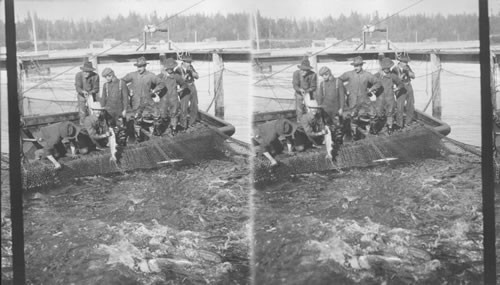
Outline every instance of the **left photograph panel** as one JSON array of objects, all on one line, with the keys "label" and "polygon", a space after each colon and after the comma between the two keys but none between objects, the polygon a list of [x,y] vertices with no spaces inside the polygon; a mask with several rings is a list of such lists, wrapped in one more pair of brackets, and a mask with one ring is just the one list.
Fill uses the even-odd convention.
[{"label": "left photograph panel", "polygon": [[[248,4],[219,0],[185,1],[134,0],[128,1],[23,1],[14,1],[15,27],[16,42],[17,76],[21,134],[19,140],[21,153],[13,153],[9,147],[10,136],[8,100],[14,100],[16,95],[8,92],[7,57],[14,55],[6,48],[9,37],[0,32],[1,163],[2,237],[2,284],[12,284],[16,274],[24,274],[27,284],[250,284],[250,218],[249,195],[252,184],[250,180],[250,121],[249,82],[251,73]],[[15,222],[10,210],[23,212],[25,270],[14,269],[12,229]],[[22,190],[11,189],[9,173],[13,160],[21,160]],[[22,205],[10,204],[11,191],[22,191]],[[2,2],[0,24],[6,30],[5,8]]]}]

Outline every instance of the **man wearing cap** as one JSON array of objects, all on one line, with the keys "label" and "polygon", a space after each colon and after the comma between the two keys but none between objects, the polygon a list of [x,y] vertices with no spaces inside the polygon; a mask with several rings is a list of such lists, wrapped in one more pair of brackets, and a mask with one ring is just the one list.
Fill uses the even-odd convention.
[{"label": "man wearing cap", "polygon": [[[407,125],[412,124],[414,120],[414,112],[415,108],[414,93],[413,88],[411,82],[412,79],[415,79],[415,74],[412,70],[408,64],[410,60],[407,55],[404,55],[399,58],[399,63],[393,70],[398,76],[404,84],[404,88],[401,89],[397,94],[396,92],[397,100],[396,122],[400,127],[404,127],[404,123]],[[406,110],[406,121],[407,122],[403,122],[405,108]]]},{"label": "man wearing cap", "polygon": [[[134,65],[137,67],[137,71],[129,73],[122,78],[123,81],[131,85],[130,111],[135,113],[136,117],[141,117],[145,110],[149,112],[154,113],[157,109],[152,95],[156,94],[165,87],[163,82],[153,73],[146,70],[146,67],[148,63],[144,57],[139,57]],[[140,106],[142,110],[138,110]]]},{"label": "man wearing cap", "polygon": [[[377,120],[381,120],[385,115],[386,121],[389,135],[393,130],[393,120],[395,105],[396,105],[395,94],[397,91],[404,87],[403,83],[397,75],[391,72],[391,67],[393,67],[394,63],[390,58],[384,58],[381,62],[380,66],[382,71],[377,72],[375,75],[380,82],[382,86],[378,95],[375,103],[377,115]],[[379,131],[378,128],[372,128],[373,132],[376,133]],[[394,85],[397,88],[393,88]]]},{"label": "man wearing cap", "polygon": [[293,87],[295,91],[296,107],[297,120],[299,123],[303,114],[307,112],[306,103],[314,99],[314,94],[317,88],[317,76],[310,64],[309,60],[306,58],[296,67],[300,68],[293,73]]},{"label": "man wearing cap", "polygon": [[252,141],[255,147],[256,153],[262,153],[271,163],[271,167],[279,164],[273,156],[282,152],[283,150],[282,140],[286,140],[288,153],[292,153],[292,147],[293,139],[296,129],[296,125],[292,122],[286,119],[281,118],[279,119],[270,121],[258,126]]},{"label": "man wearing cap", "polygon": [[[171,134],[174,135],[176,132],[180,108],[180,99],[182,100],[184,96],[188,96],[190,91],[181,75],[173,72],[178,63],[172,58],[166,58],[164,71],[157,76],[167,88],[160,94],[161,99],[160,103],[161,117],[164,121],[169,121],[169,125]],[[181,119],[185,119],[187,114],[183,114]]]},{"label": "man wearing cap", "polygon": [[299,124],[295,137],[295,147],[297,151],[304,151],[308,147],[312,145],[316,145],[315,146],[323,144],[324,135],[326,134],[325,128],[325,124],[322,107],[318,105],[316,100],[310,101],[308,106],[309,112],[303,115]]},{"label": "man wearing cap", "polygon": [[317,94],[316,100],[319,105],[322,105],[325,112],[331,120],[338,116],[342,116],[343,112],[343,108],[345,100],[345,91],[344,86],[341,81],[333,76],[330,69],[324,66],[319,70],[319,74],[323,79],[320,84]]},{"label": "man wearing cap", "polygon": [[355,69],[344,73],[338,78],[344,82],[348,82],[347,89],[347,95],[348,101],[346,106],[349,110],[349,115],[354,117],[360,115],[369,115],[372,119],[375,115],[375,110],[371,103],[370,98],[374,94],[372,93],[381,87],[380,83],[374,75],[362,69],[364,62],[360,55],[354,58],[352,64]]},{"label": "man wearing cap", "polygon": [[[190,54],[187,54],[182,57],[182,64],[175,68],[174,72],[180,75],[184,80],[189,90],[189,94],[187,94],[181,98],[180,102],[181,108],[181,113],[180,124],[185,128],[199,120],[198,107],[198,101],[197,90],[194,81],[199,78],[199,74],[196,71],[192,65],[192,58]],[[186,118],[189,111],[189,120]]]},{"label": "man wearing cap", "polygon": [[87,103],[89,96],[92,96],[92,101],[96,101],[98,98],[100,83],[99,82],[99,75],[94,72],[96,70],[93,67],[91,62],[84,62],[83,66],[79,68],[82,70],[76,74],[75,79],[75,86],[77,93],[78,101],[78,105],[80,120],[80,124],[82,124],[85,117],[89,115],[89,107]]},{"label": "man wearing cap", "polygon": [[77,147],[76,138],[79,133],[78,127],[74,124],[70,122],[66,121],[53,124],[40,128],[41,137],[41,141],[44,146],[44,148],[35,152],[35,156],[39,159],[44,155],[54,164],[55,169],[61,169],[61,164],[55,159],[63,156],[66,152],[64,144],[66,141],[70,143],[70,147],[71,151],[70,156],[72,157],[76,157],[76,145]]},{"label": "man wearing cap", "polygon": [[94,102],[91,107],[93,113],[85,118],[82,129],[78,138],[79,145],[81,154],[85,154],[89,152],[91,148],[101,149],[105,147],[108,143],[108,139],[111,135],[110,129],[110,125],[109,121],[111,117],[109,115],[106,111],[104,107],[101,106],[100,102]]},{"label": "man wearing cap", "polygon": [[103,70],[102,75],[106,80],[106,83],[104,83],[101,98],[101,104],[107,111],[112,118],[111,124],[115,125],[116,121],[121,117],[125,119],[127,110],[128,102],[129,91],[126,83],[122,80],[117,78],[113,70],[107,67]]}]

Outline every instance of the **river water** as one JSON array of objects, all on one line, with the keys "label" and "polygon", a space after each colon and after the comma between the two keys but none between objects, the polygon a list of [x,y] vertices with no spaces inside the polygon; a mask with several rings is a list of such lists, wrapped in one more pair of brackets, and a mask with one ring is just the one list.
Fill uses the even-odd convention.
[{"label": "river water", "polygon": [[[471,145],[481,146],[480,75],[480,65],[465,63],[442,63],[441,82],[442,110],[442,120],[451,126],[449,137]],[[288,103],[277,99],[293,99],[292,74],[297,68],[289,65],[272,65],[273,72],[283,71],[254,85],[255,103],[257,111],[265,111],[289,109],[294,109],[293,103]],[[412,81],[415,94],[415,107],[423,111],[432,96],[431,74],[432,70],[429,62],[413,61],[409,63],[416,75],[416,79]],[[318,63],[318,69],[324,66],[328,66],[336,78],[344,72],[352,70],[352,66],[347,62],[332,62],[330,63]],[[365,70],[375,74],[378,69],[378,60],[365,60]],[[432,104],[426,110],[427,114],[432,114]],[[256,76],[256,80],[264,77],[261,74]],[[274,73],[265,73],[264,75],[268,76]]]},{"label": "river water", "polygon": [[[76,111],[76,94],[74,90],[74,76],[80,70],[77,65],[70,71],[71,66],[65,67],[55,67],[50,69],[50,75],[44,76],[28,76],[24,81],[24,90],[26,90],[24,102],[24,111],[26,115],[35,114],[49,114]],[[250,107],[249,86],[250,67],[249,63],[227,62],[224,71],[225,120],[235,126],[236,131],[233,137],[244,141],[250,141],[249,122],[251,115]],[[210,104],[214,97],[214,78],[215,66],[210,62],[192,62],[194,66],[200,75],[200,79],[196,81],[200,109],[206,111],[210,105],[209,113],[214,114],[214,104]],[[2,70],[0,74],[1,120],[1,152],[8,152],[8,119],[7,96],[7,82],[6,71]],[[111,67],[118,77],[123,77],[126,73],[137,70],[131,61],[130,63],[105,64],[99,65],[100,72],[106,67]],[[160,73],[160,66],[159,62],[150,61],[147,69],[156,74]],[[36,87],[42,81],[60,74],[54,80]],[[58,102],[41,101],[43,100],[57,100]],[[101,77],[101,87],[105,80]]]}]

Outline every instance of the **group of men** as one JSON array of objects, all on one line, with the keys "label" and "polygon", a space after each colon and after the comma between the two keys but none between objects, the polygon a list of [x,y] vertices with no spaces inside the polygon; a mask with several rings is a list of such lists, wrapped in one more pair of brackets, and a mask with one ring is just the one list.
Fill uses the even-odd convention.
[{"label": "group of men", "polygon": [[336,78],[328,67],[324,66],[318,72],[322,79],[318,87],[318,79],[308,59],[304,59],[293,74],[293,87],[295,91],[296,110],[297,122],[281,119],[268,122],[258,127],[254,132],[254,143],[257,147],[257,151],[263,153],[270,161],[272,166],[278,164],[272,155],[281,151],[279,142],[286,140],[287,148],[290,153],[303,150],[309,146],[322,145],[325,135],[331,135],[334,144],[332,152],[337,152],[345,137],[352,136],[358,133],[362,136],[379,133],[386,125],[388,134],[414,123],[414,96],[411,81],[416,76],[408,64],[410,58],[405,55],[400,56],[397,64],[383,54],[379,57],[380,69],[375,75],[363,69],[364,61],[359,55],[350,62],[354,69],[344,73]]},{"label": "group of men", "polygon": [[103,69],[102,74],[106,81],[100,94],[100,78],[91,62],[85,62],[75,77],[75,88],[77,93],[80,122],[80,127],[70,122],[61,122],[41,128],[41,133],[40,141],[44,141],[44,148],[36,153],[38,158],[47,157],[54,165],[56,169],[62,168],[57,158],[63,156],[66,151],[65,145],[69,144],[71,151],[70,156],[77,157],[77,149],[80,154],[86,154],[93,149],[102,149],[108,146],[110,137],[115,137],[118,144],[125,145],[128,138],[127,126],[133,125],[134,132],[133,137],[139,140],[144,121],[153,123],[154,134],[160,135],[169,127],[171,135],[175,135],[179,128],[186,129],[199,121],[197,92],[194,81],[200,77],[192,65],[192,57],[188,54],[182,55],[182,63],[178,64],[173,58],[167,58],[159,75],[146,70],[148,63],[144,57],[137,58],[135,65],[138,71],[130,72],[120,79],[116,75],[113,69],[107,67]]}]

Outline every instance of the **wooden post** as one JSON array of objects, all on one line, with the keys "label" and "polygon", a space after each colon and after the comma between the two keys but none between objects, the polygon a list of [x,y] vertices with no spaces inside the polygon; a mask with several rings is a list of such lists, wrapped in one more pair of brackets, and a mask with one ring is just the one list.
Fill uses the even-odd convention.
[{"label": "wooden post", "polygon": [[440,75],[441,69],[441,64],[439,56],[435,52],[431,53],[432,76],[432,99],[433,97],[432,104],[432,116],[436,118],[441,119],[442,112],[441,99]]},{"label": "wooden post", "polygon": [[492,71],[491,74],[491,85],[492,99],[493,109],[494,111],[498,110],[498,106],[500,106],[499,102],[497,100],[499,99],[497,95],[497,85],[498,83],[497,78],[499,74],[498,73],[498,69],[499,67],[498,62],[498,58],[492,52],[490,63]]},{"label": "wooden post", "polygon": [[215,107],[215,116],[219,118],[224,119],[224,98],[223,79],[223,75],[224,65],[223,61],[222,56],[214,52],[212,55],[212,60],[216,71],[214,75],[214,85]]}]

